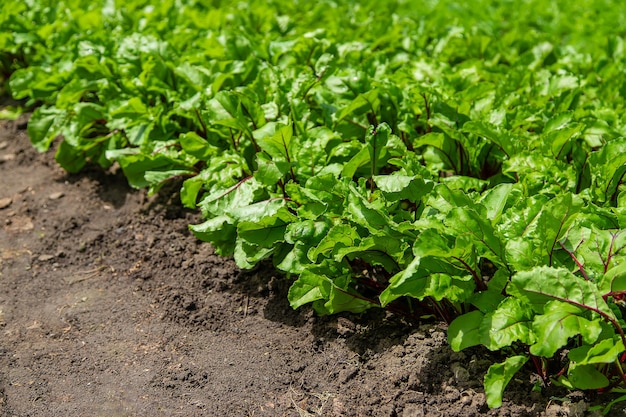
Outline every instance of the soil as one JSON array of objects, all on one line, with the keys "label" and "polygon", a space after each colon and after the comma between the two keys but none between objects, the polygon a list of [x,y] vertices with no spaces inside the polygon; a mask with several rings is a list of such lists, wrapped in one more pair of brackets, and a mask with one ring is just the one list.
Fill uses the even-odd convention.
[{"label": "soil", "polygon": [[[503,358],[478,347],[456,354],[446,344],[445,325],[430,322],[413,323],[379,310],[360,315],[315,316],[309,308],[291,310],[286,296],[290,281],[265,264],[251,271],[239,270],[232,260],[215,255],[211,246],[195,239],[188,231],[188,224],[201,221],[197,213],[181,208],[173,188],[152,196],[130,188],[118,169],[89,168],[76,175],[66,174],[54,161],[53,152],[39,154],[29,145],[24,119],[0,122],[0,416],[466,416],[578,416],[600,414],[587,411],[590,405],[610,400],[554,390],[533,391],[532,369],[525,370],[507,387],[502,408],[488,410],[481,382],[488,365]],[[626,415],[617,405],[612,415]]]}]

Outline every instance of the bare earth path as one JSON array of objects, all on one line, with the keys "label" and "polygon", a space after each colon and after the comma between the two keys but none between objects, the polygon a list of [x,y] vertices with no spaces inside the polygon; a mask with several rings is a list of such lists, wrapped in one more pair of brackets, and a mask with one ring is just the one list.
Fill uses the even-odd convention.
[{"label": "bare earth path", "polygon": [[445,343],[445,327],[424,323],[410,324],[379,311],[362,316],[316,317],[307,309],[292,311],[285,298],[289,282],[266,266],[253,271],[239,271],[231,260],[213,255],[210,245],[196,241],[187,231],[187,224],[201,220],[193,213],[183,210],[167,192],[152,198],[128,188],[123,177],[114,171],[105,173],[95,168],[78,175],[68,175],[55,164],[52,154],[39,155],[31,148],[21,122],[0,122],[0,416],[477,416],[585,415],[587,397],[575,394],[565,403],[548,399],[556,393],[531,394],[530,378],[526,375],[507,390],[504,407],[488,411],[480,382],[491,360],[499,360],[480,349],[454,354]]}]

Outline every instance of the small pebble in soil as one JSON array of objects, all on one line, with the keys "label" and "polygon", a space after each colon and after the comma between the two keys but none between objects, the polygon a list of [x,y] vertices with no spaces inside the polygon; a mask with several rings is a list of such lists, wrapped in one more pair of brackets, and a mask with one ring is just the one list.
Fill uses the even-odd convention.
[{"label": "small pebble in soil", "polygon": [[38,257],[38,261],[44,262],[50,260],[54,258],[54,256],[49,254],[43,254]]},{"label": "small pebble in soil", "polygon": [[468,392],[462,392],[460,402],[464,405],[466,405],[471,404],[472,400],[472,395]]},{"label": "small pebble in soil", "polygon": [[51,193],[48,198],[51,200],[57,200],[63,197],[64,195],[64,193],[62,192],[53,192],[55,193]]},{"label": "small pebble in soil", "polygon": [[4,198],[0,199],[0,209],[3,209],[9,207],[12,203],[12,199],[10,198]]}]

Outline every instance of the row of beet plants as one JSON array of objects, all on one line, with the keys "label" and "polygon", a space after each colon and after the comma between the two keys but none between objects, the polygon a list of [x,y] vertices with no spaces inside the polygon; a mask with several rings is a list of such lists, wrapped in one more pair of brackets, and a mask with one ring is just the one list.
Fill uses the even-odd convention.
[{"label": "row of beet plants", "polygon": [[201,210],[205,221],[190,227],[194,234],[247,269],[267,259],[293,280],[288,299],[294,308],[309,304],[320,314],[383,308],[419,320],[432,316],[449,323],[448,340],[455,351],[478,345],[503,353],[505,361],[492,365],[483,380],[489,406],[499,407],[507,382],[526,365],[540,376],[540,385],[557,384],[572,389],[618,392],[626,390],[624,317],[626,288],[626,194],[623,182],[626,166],[624,19],[617,1],[578,2],[527,0],[521,9],[515,2],[474,2],[466,8],[453,2],[375,2],[321,1],[309,6],[285,0],[255,1],[221,5],[216,1],[107,1],[97,6],[83,0],[27,1],[0,4],[0,89],[34,110],[27,129],[35,148],[46,152],[57,138],[56,159],[67,171],[77,172],[87,164],[120,165],[132,186],[156,192],[167,182],[177,182],[183,205]]}]

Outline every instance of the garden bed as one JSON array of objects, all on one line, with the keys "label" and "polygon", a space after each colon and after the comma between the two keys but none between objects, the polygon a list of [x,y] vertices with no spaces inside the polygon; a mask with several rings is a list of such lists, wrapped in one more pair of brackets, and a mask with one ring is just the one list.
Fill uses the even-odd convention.
[{"label": "garden bed", "polygon": [[[454,353],[447,344],[444,326],[427,322],[408,322],[375,309],[364,315],[315,316],[308,307],[293,311],[285,297],[290,282],[264,264],[251,271],[240,271],[231,259],[215,256],[210,245],[196,240],[188,231],[188,224],[198,220],[198,214],[182,208],[167,190],[149,199],[143,191],[131,190],[118,170],[91,169],[73,176],[59,168],[50,153],[41,155],[32,148],[20,122],[2,122],[0,130],[0,200],[12,202],[0,210],[0,406],[1,416],[55,416],[78,415],[139,416],[407,416],[581,416],[592,401],[607,403],[607,397],[587,398],[577,391],[566,397],[563,392],[532,393],[531,374],[522,371],[507,387],[502,408],[488,410],[480,381],[490,364],[502,359],[480,347]],[[626,415],[613,408],[613,415]]]}]

